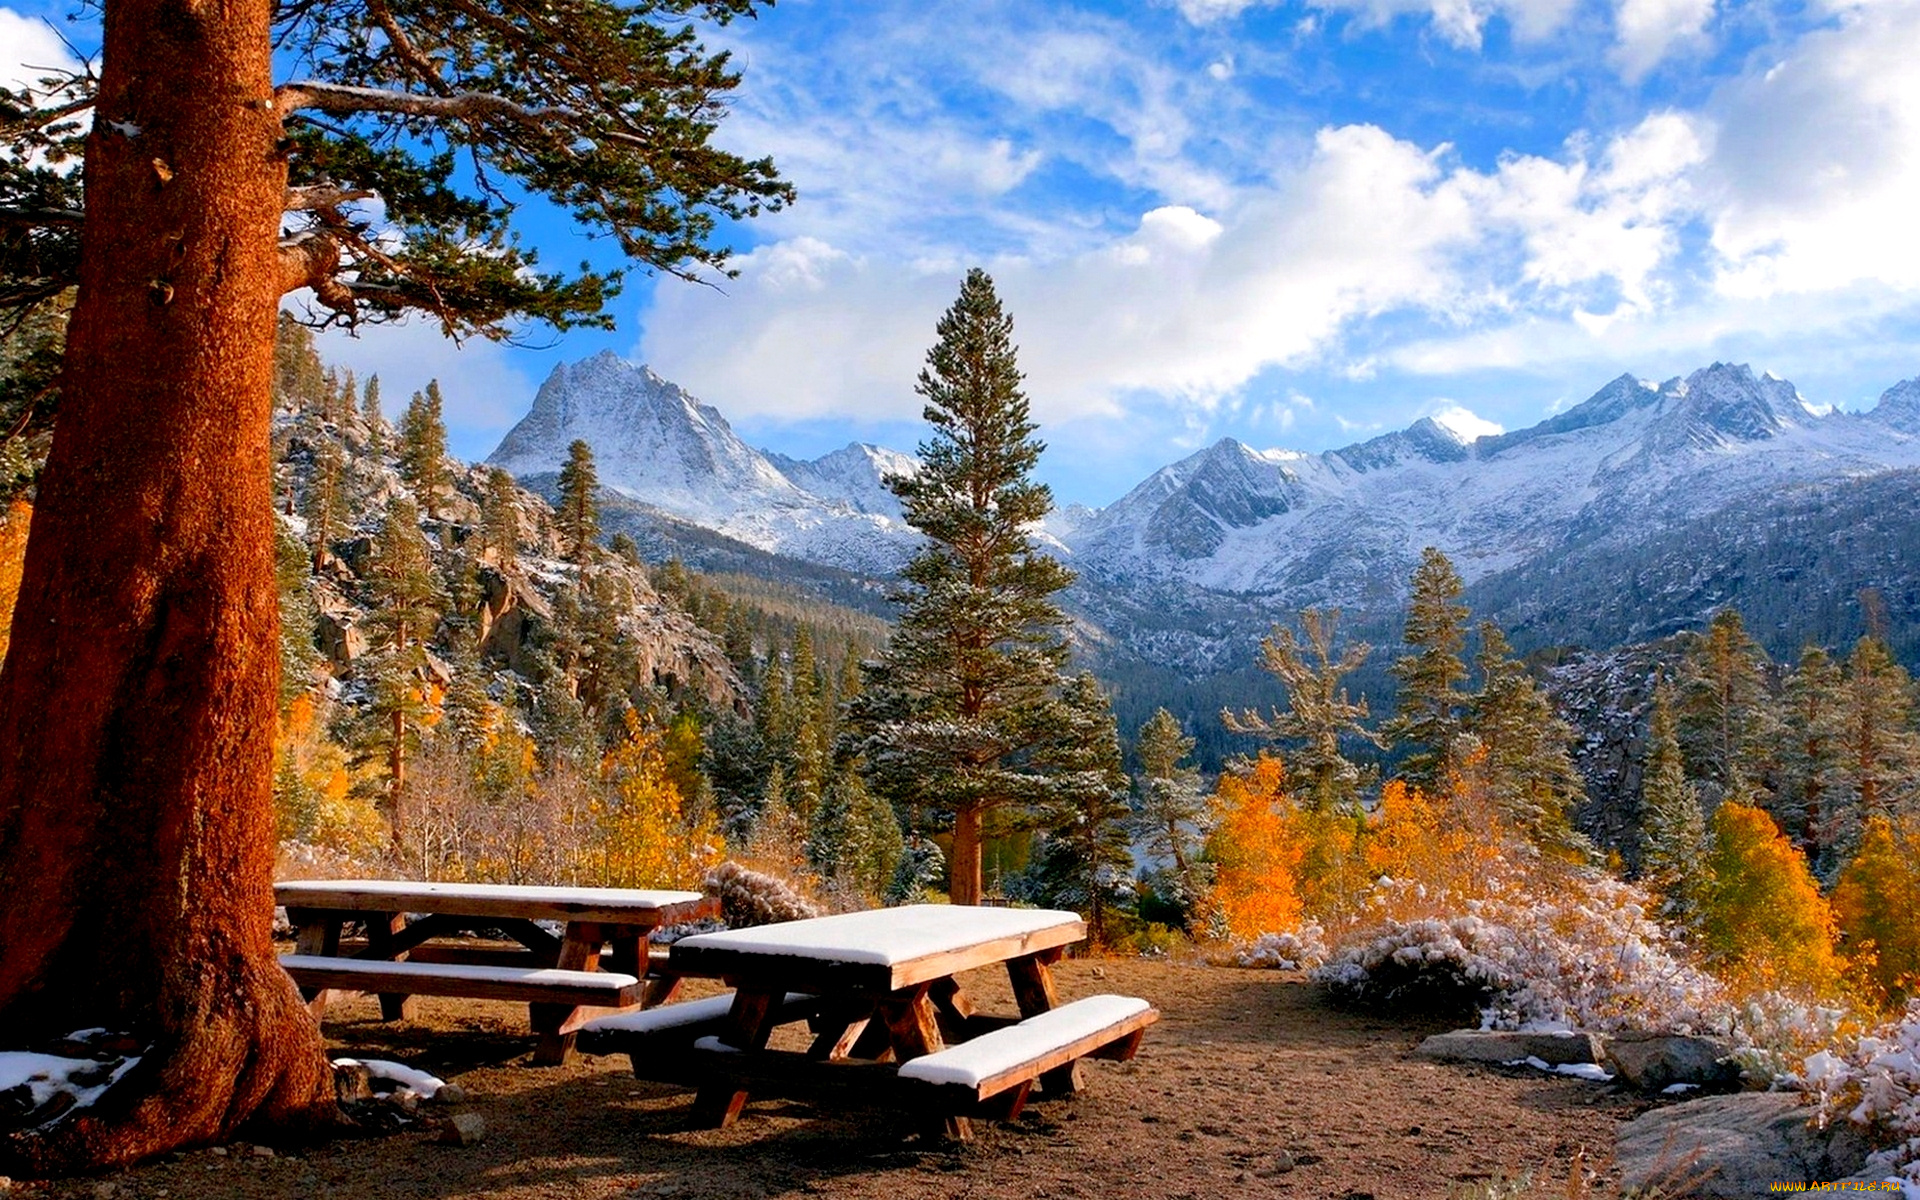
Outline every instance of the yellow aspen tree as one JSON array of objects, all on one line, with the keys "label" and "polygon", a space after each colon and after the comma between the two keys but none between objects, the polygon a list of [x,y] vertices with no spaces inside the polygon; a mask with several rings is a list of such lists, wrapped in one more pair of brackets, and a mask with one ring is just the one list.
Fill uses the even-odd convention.
[{"label": "yellow aspen tree", "polygon": [[594,806],[601,873],[605,885],[625,887],[689,887],[697,884],[705,871],[720,860],[723,842],[709,819],[690,826],[682,812],[682,799],[669,774],[660,734],[642,723],[632,710],[626,711],[626,738],[602,760],[603,793]]},{"label": "yellow aspen tree", "polygon": [[1262,934],[1294,931],[1303,917],[1296,879],[1303,851],[1292,820],[1294,809],[1282,760],[1264,752],[1247,768],[1222,775],[1213,800],[1215,820],[1205,854],[1215,864],[1214,882],[1205,907],[1208,917],[1236,939],[1251,939]]},{"label": "yellow aspen tree", "polygon": [[1711,823],[1708,856],[1709,880],[1704,890],[1700,921],[1701,944],[1714,968],[1734,981],[1757,987],[1831,995],[1839,984],[1839,966],[1834,950],[1836,927],[1833,912],[1818,888],[1803,853],[1795,847],[1768,813],[1758,807],[1726,802],[1715,813]]},{"label": "yellow aspen tree", "polygon": [[1895,824],[1883,815],[1869,817],[1857,855],[1839,877],[1830,899],[1845,940],[1850,977],[1870,989],[1870,998],[1887,1012],[1897,1012],[1915,992],[1915,982],[1920,979],[1920,864],[1915,860],[1916,830],[1910,819]]}]

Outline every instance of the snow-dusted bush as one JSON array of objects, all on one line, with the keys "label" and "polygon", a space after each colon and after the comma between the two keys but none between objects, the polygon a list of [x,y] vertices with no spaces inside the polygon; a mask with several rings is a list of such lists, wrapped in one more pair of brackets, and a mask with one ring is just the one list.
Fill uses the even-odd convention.
[{"label": "snow-dusted bush", "polygon": [[1649,899],[1639,889],[1606,877],[1569,874],[1552,887],[1469,902],[1463,915],[1384,921],[1344,937],[1316,976],[1342,998],[1363,1005],[1466,1012],[1478,1010],[1485,1026],[1503,1028],[1550,1026],[1608,1030],[1627,1028],[1679,1032],[1726,1031],[1732,1024],[1731,1010],[1720,984],[1682,959],[1666,930],[1648,916]]},{"label": "snow-dusted bush", "polygon": [[1237,965],[1244,967],[1289,970],[1309,969],[1323,964],[1329,955],[1322,928],[1317,922],[1305,921],[1296,931],[1262,934],[1252,942],[1236,948],[1233,958]]},{"label": "snow-dusted bush", "polygon": [[1920,1001],[1910,1003],[1903,1017],[1868,1032],[1837,1049],[1822,1050],[1806,1058],[1798,1081],[1812,1096],[1821,1125],[1844,1119],[1869,1130],[1888,1147],[1869,1159],[1869,1168],[1895,1175],[1909,1184],[1920,1185]]},{"label": "snow-dusted bush", "polygon": [[708,872],[703,883],[704,891],[719,896],[726,925],[735,929],[821,916],[823,911],[789,884],[771,875],[749,869],[729,859]]}]

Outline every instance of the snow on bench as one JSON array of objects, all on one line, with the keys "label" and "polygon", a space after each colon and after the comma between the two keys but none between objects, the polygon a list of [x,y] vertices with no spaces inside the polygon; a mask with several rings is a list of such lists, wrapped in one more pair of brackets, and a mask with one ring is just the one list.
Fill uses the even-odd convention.
[{"label": "snow on bench", "polygon": [[[662,1005],[657,1007],[596,1018],[583,1025],[580,1030],[581,1035],[596,1035],[594,1040],[607,1044],[673,1031],[692,1032],[698,1027],[717,1026],[726,1020],[733,1002],[733,995],[729,993],[703,999]],[[781,1004],[782,1016],[793,1010],[810,1010],[818,998],[810,994],[794,992],[786,994]]]},{"label": "snow on bench", "polygon": [[835,962],[890,966],[1003,939],[1033,937],[1066,927],[1073,935],[1068,941],[1084,936],[1084,927],[1077,913],[1051,910],[1000,909],[942,905],[914,905],[871,910],[690,936],[673,943],[672,955],[677,958],[717,952],[783,956]]},{"label": "snow on bench", "polygon": [[609,972],[442,963],[424,963],[293,954],[280,956],[282,966],[302,987],[396,994],[424,994],[577,1006],[622,1007],[638,1002],[643,981],[631,975]]},{"label": "snow on bench", "polygon": [[1112,1046],[1116,1057],[1130,1058],[1143,1030],[1160,1015],[1143,999],[1110,995],[1098,995],[1078,1000],[933,1054],[911,1060],[899,1067],[899,1077],[942,1087],[967,1089],[975,1100],[983,1100]]}]

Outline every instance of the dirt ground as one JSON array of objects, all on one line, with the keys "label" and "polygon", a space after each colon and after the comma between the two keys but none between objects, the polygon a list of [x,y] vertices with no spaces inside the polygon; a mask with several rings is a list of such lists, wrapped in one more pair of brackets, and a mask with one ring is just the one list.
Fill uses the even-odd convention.
[{"label": "dirt ground", "polygon": [[[1339,1010],[1297,975],[1160,961],[1096,959],[1064,961],[1055,971],[1063,998],[1110,992],[1149,998],[1164,1014],[1133,1063],[1088,1063],[1086,1090],[1071,1099],[1035,1103],[1013,1124],[980,1123],[977,1140],[964,1146],[931,1144],[896,1115],[826,1112],[785,1101],[753,1101],[735,1127],[721,1131],[688,1129],[689,1093],[632,1078],[624,1057],[585,1056],[564,1068],[531,1068],[524,1006],[424,999],[409,1022],[380,1023],[374,1001],[357,997],[330,1010],[325,1031],[337,1054],[401,1060],[458,1082],[469,1095],[456,1108],[485,1118],[485,1141],[467,1148],[441,1144],[426,1130],[264,1157],[247,1146],[198,1151],[136,1171],[55,1184],[17,1185],[8,1198],[223,1200],[494,1197],[536,1200],[585,1198],[830,1196],[858,1200],[952,1197],[1001,1198],[1282,1196],[1334,1200],[1443,1198],[1469,1182],[1531,1174],[1559,1196],[1577,1158],[1606,1177],[1616,1125],[1647,1105],[1614,1087],[1522,1070],[1434,1064],[1411,1056],[1416,1043],[1442,1025],[1393,1022]],[[1003,974],[982,971],[965,981],[983,1011],[1015,1011]]]}]

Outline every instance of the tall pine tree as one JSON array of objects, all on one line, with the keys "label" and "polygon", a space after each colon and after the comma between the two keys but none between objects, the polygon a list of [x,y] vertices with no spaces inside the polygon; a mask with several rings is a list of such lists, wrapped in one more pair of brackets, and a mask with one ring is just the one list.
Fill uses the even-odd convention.
[{"label": "tall pine tree", "polygon": [[1786,685],[1786,720],[1780,753],[1781,782],[1775,806],[1785,828],[1806,851],[1818,875],[1831,881],[1839,868],[1837,848],[1852,840],[1849,831],[1857,828],[1848,800],[1845,773],[1845,712],[1847,707],[1841,668],[1822,647],[1807,646]]},{"label": "tall pine tree", "polygon": [[447,434],[443,412],[443,398],[437,380],[431,380],[424,394],[416,392],[403,412],[399,432],[399,469],[403,479],[411,486],[429,519],[437,518],[441,502],[452,485],[452,476],[447,464]]},{"label": "tall pine tree", "polygon": [[1028,755],[1060,735],[1064,719],[1054,700],[1066,652],[1063,616],[1052,598],[1071,581],[1072,573],[1034,548],[1028,531],[1053,507],[1049,489],[1030,478],[1043,447],[1035,438],[1007,317],[986,272],[974,268],[943,318],[917,385],[934,435],[918,447],[923,469],[916,475],[889,479],[910,524],[928,539],[904,571],[901,617],[858,703],[870,784],[896,804],[927,819],[949,822],[954,836],[948,888],[955,903],[977,903],[981,895],[982,842],[989,814],[1022,807],[1046,785]]},{"label": "tall pine tree", "polygon": [[1859,823],[1875,815],[1892,817],[1907,812],[1920,788],[1920,743],[1912,729],[1913,685],[1910,676],[1891,656],[1884,643],[1870,636],[1858,640],[1847,662],[1844,712],[1845,776],[1850,786]]},{"label": "tall pine tree", "polygon": [[1449,559],[1438,549],[1429,545],[1413,575],[1404,638],[1408,653],[1393,663],[1390,670],[1400,684],[1396,715],[1380,728],[1389,747],[1410,747],[1399,772],[1404,779],[1433,793],[1446,784],[1453,741],[1462,728],[1462,711],[1466,698],[1457,688],[1468,676],[1462,657],[1468,612],[1458,601],[1464,586]]},{"label": "tall pine tree", "polygon": [[1466,725],[1486,753],[1487,778],[1492,797],[1511,826],[1525,833],[1536,847],[1564,855],[1586,858],[1593,848],[1573,827],[1572,816],[1585,795],[1584,783],[1568,751],[1575,735],[1521,663],[1512,657],[1506,638],[1498,626],[1487,620],[1479,625],[1481,689],[1469,702]]},{"label": "tall pine tree", "polygon": [[1036,762],[1054,773],[1037,814],[1041,837],[1028,871],[1031,897],[1044,904],[1069,907],[1085,913],[1096,942],[1105,938],[1111,913],[1129,891],[1131,864],[1126,778],[1122,770],[1118,735],[1109,700],[1091,674],[1082,672],[1069,681],[1061,702],[1067,718],[1055,739],[1036,753]]},{"label": "tall pine tree", "polygon": [[577,564],[589,563],[599,535],[598,490],[597,473],[590,445],[586,441],[577,439],[569,445],[568,460],[560,471],[557,482],[559,501],[556,515],[569,559]]},{"label": "tall pine tree", "polygon": [[1694,640],[1682,663],[1676,704],[1681,742],[1692,775],[1740,802],[1772,807],[1770,785],[1779,726],[1769,675],[1772,662],[1748,634],[1738,611],[1727,607],[1715,615],[1706,631]]},{"label": "tall pine tree", "polygon": [[374,542],[366,588],[374,607],[372,621],[380,646],[364,660],[371,675],[367,730],[361,741],[360,758],[380,761],[387,775],[382,790],[395,851],[403,850],[406,835],[404,807],[409,752],[418,745],[420,733],[430,709],[427,697],[427,647],[436,630],[445,596],[420,527],[418,511],[410,500],[397,496],[389,502],[381,532]]},{"label": "tall pine tree", "polygon": [[1687,777],[1678,739],[1671,690],[1664,680],[1656,687],[1641,800],[1640,877],[1666,898],[1668,913],[1690,923],[1697,914],[1707,882],[1703,874],[1707,848],[1707,831],[1697,790]]},{"label": "tall pine tree", "polygon": [[1133,831],[1148,853],[1166,862],[1174,899],[1183,910],[1190,909],[1205,887],[1199,854],[1206,831],[1208,804],[1197,770],[1182,765],[1196,743],[1194,738],[1185,735],[1177,719],[1161,707],[1139,728],[1134,747],[1141,771],[1134,798],[1131,823]]}]

